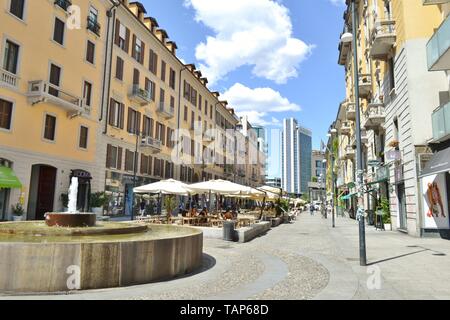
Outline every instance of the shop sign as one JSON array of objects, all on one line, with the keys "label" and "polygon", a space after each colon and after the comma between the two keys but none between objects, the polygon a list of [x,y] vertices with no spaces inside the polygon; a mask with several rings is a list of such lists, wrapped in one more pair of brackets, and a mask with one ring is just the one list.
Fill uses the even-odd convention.
[{"label": "shop sign", "polygon": [[441,174],[429,176],[422,179],[423,212],[424,222],[424,228],[431,229],[450,229],[449,208],[448,209],[447,193],[446,178],[445,173]]}]

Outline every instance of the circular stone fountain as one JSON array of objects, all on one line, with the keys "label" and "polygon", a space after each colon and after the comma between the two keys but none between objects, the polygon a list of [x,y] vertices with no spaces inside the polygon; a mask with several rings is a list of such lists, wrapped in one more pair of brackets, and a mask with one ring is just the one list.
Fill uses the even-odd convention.
[{"label": "circular stone fountain", "polygon": [[[63,214],[56,213],[47,215],[47,220],[40,222],[12,222],[0,223],[0,293],[46,293],[108,288],[142,284],[165,280],[191,273],[202,266],[203,234],[198,229],[167,225],[150,225],[134,223],[97,222],[91,223],[79,222],[91,219],[92,214]],[[69,216],[76,217],[69,222],[64,222]]]},{"label": "circular stone fountain", "polygon": [[201,267],[202,263],[203,238],[202,231],[192,228],[164,225],[148,225],[133,223],[100,222],[93,228],[79,228],[49,227],[43,222],[16,222],[14,223],[0,223],[0,293],[44,293],[107,288],[135,285],[165,280],[188,274]]}]

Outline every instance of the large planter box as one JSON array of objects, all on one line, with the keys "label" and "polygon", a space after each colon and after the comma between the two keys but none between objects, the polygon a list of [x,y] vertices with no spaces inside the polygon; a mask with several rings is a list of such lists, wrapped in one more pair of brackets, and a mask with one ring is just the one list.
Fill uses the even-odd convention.
[{"label": "large planter box", "polygon": [[24,220],[24,216],[13,216],[13,221],[18,222],[19,221],[23,221]]}]

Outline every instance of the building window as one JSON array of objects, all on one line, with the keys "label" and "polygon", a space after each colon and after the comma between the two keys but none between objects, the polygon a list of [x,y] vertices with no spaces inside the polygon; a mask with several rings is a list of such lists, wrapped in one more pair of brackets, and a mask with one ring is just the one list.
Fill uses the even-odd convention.
[{"label": "building window", "polygon": [[10,7],[10,13],[11,13],[23,21],[24,13],[25,0],[11,0]]},{"label": "building window", "polygon": [[154,120],[153,119],[146,116],[144,116],[143,125],[143,131],[142,135],[145,137],[153,137]]},{"label": "building window", "polygon": [[205,106],[204,107],[205,111],[205,115],[208,116],[208,101],[205,100]]},{"label": "building window", "polygon": [[16,44],[8,40],[6,40],[5,53],[3,67],[3,69],[11,73],[16,74],[17,74],[18,61],[19,53],[19,46]]},{"label": "building window", "polygon": [[184,121],[187,122],[188,120],[188,107],[186,106],[184,106]]},{"label": "building window", "polygon": [[116,64],[116,76],[115,74],[116,79],[123,81],[124,62],[120,57],[117,57]]},{"label": "building window", "polygon": [[155,75],[157,75],[158,56],[153,50],[152,50],[150,50],[149,66],[149,70]]},{"label": "building window", "polygon": [[213,119],[213,107],[214,106],[210,105],[210,119]]},{"label": "building window", "polygon": [[167,62],[163,61],[161,63],[161,79],[164,83],[166,80],[166,63]]},{"label": "building window", "polygon": [[133,54],[133,58],[137,61],[141,63],[143,63],[143,59],[144,59],[143,53],[144,45],[142,41],[134,35],[133,34],[134,41]]},{"label": "building window", "polygon": [[116,23],[115,40],[115,44],[121,48],[124,51],[128,53],[130,32],[128,28],[126,28],[117,18]]},{"label": "building window", "polygon": [[88,40],[87,42],[86,59],[86,60],[92,64],[94,64],[95,60],[95,44],[92,42]]},{"label": "building window", "polygon": [[5,100],[0,99],[0,128],[2,129],[11,130],[12,113],[13,107],[13,103],[10,102]]},{"label": "building window", "polygon": [[88,143],[88,134],[89,130],[87,127],[81,126],[80,129],[79,146],[79,147],[83,149],[87,149]]},{"label": "building window", "polygon": [[49,89],[49,94],[50,94],[57,97],[59,96],[59,91],[58,89],[60,85],[61,68],[53,64],[51,64],[50,71],[50,77],[49,81],[51,85]]},{"label": "building window", "polygon": [[107,168],[121,170],[122,166],[122,155],[123,149],[119,147],[115,147],[111,145],[107,145],[107,153],[106,166]]},{"label": "building window", "polygon": [[53,141],[55,140],[56,124],[56,117],[50,115],[46,115],[45,120],[44,137],[46,140]]},{"label": "building window", "polygon": [[55,18],[54,30],[53,39],[56,42],[62,45],[64,44],[64,39],[65,23],[59,19],[57,18]]},{"label": "building window", "polygon": [[130,171],[130,172],[134,171],[135,165],[137,165],[137,162],[138,158],[136,153],[128,150],[126,150],[125,155],[125,171]]},{"label": "building window", "polygon": [[131,108],[128,108],[128,116],[127,129],[128,133],[132,134],[136,134],[140,132],[140,127],[141,113],[136,111]]},{"label": "building window", "polygon": [[83,96],[85,105],[90,107],[91,106],[92,90],[92,84],[86,81],[85,80],[84,85]]},{"label": "building window", "polygon": [[124,104],[122,104],[118,102],[113,99],[112,98],[110,103],[109,118],[109,125],[110,125],[117,128],[123,129],[124,127]]},{"label": "building window", "polygon": [[165,90],[161,88],[160,91],[160,108],[164,108],[165,106]]},{"label": "building window", "polygon": [[155,83],[147,78],[145,80],[145,88],[148,93],[149,91],[150,96],[153,102],[154,101],[156,100],[156,87]]},{"label": "building window", "polygon": [[173,89],[175,90],[176,80],[176,76],[175,69],[174,71],[171,67],[170,71],[169,82],[169,86]]}]

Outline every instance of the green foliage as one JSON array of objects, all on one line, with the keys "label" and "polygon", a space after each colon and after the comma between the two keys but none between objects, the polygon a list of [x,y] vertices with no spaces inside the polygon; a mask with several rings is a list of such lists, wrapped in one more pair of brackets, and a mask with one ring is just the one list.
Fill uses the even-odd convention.
[{"label": "green foliage", "polygon": [[280,207],[286,211],[288,212],[289,210],[289,205],[290,201],[288,200],[282,199],[280,202]]},{"label": "green foliage", "polygon": [[303,194],[301,198],[303,200],[307,202],[308,204],[310,201],[310,199],[309,194]]},{"label": "green foliage", "polygon": [[68,206],[69,201],[69,197],[67,193],[62,193],[60,197],[64,208],[67,208]]},{"label": "green foliage", "polygon": [[18,203],[12,206],[13,215],[16,216],[23,216],[25,212],[24,208],[23,207],[20,203]]},{"label": "green foliage", "polygon": [[383,213],[383,223],[386,224],[391,224],[391,218],[390,207],[390,203],[388,199],[387,198],[383,198],[382,197],[381,202],[377,209],[382,211]]},{"label": "green foliage", "polygon": [[171,195],[169,196],[165,196],[164,200],[164,204],[165,208],[167,211],[167,219],[168,223],[169,223],[171,216],[176,207],[176,204],[175,197]]},{"label": "green foliage", "polygon": [[318,182],[318,178],[316,177],[312,177],[312,181],[313,183],[317,183]]},{"label": "green foliage", "polygon": [[110,199],[109,198],[105,193],[106,192],[97,192],[91,194],[90,203],[91,207],[94,208],[102,208],[108,203]]}]

